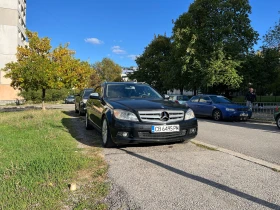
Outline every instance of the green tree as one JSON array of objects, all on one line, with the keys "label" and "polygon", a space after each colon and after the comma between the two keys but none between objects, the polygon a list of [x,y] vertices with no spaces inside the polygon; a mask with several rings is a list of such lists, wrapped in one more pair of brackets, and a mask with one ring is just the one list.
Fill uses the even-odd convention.
[{"label": "green tree", "polygon": [[173,33],[173,39],[178,52],[175,56],[183,62],[179,71],[188,71],[193,73],[194,80],[186,79],[186,82],[195,81],[193,88],[211,87],[223,84],[232,88],[238,87],[242,79],[238,74],[237,69],[240,64],[242,58],[252,47],[256,43],[258,35],[252,28],[250,24],[249,15],[251,12],[251,8],[247,0],[196,0],[190,6],[188,12],[184,13],[174,22]]},{"label": "green tree", "polygon": [[264,39],[265,48],[280,48],[280,20],[279,18],[278,23],[275,23],[275,26],[270,28],[268,32],[265,34]]},{"label": "green tree", "polygon": [[45,94],[47,89],[53,88],[51,81],[53,80],[53,72],[55,71],[55,67],[51,60],[51,51],[50,39],[45,37],[40,39],[37,34],[30,31],[26,31],[27,37],[28,37],[29,45],[23,46],[18,46],[17,57],[17,62],[11,62],[7,64],[3,70],[7,72],[6,77],[12,79],[11,86],[18,89],[23,90],[35,90],[42,89],[42,108],[45,109],[44,104]]},{"label": "green tree", "polygon": [[112,60],[108,58],[103,58],[101,62],[98,62],[94,63],[92,67],[93,67],[94,71],[92,72],[91,79],[91,86],[94,86],[104,81],[121,81],[121,78],[122,68]]},{"label": "green tree", "polygon": [[171,54],[171,43],[170,38],[165,36],[159,35],[154,37],[150,44],[146,47],[142,55],[138,56],[136,60],[139,69],[128,77],[131,79],[137,79],[137,81],[145,82],[151,85],[160,92],[166,91],[164,84],[165,73],[171,70],[171,69],[166,68],[165,64],[167,63],[170,58]]}]

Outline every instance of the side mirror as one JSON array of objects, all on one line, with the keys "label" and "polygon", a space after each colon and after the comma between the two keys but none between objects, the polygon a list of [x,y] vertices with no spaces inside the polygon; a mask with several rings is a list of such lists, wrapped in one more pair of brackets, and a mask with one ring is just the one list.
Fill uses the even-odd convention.
[{"label": "side mirror", "polygon": [[96,99],[100,100],[100,98],[99,93],[91,93],[89,96],[90,99]]},{"label": "side mirror", "polygon": [[205,103],[209,104],[212,104],[212,101],[209,100]]},{"label": "side mirror", "polygon": [[171,97],[169,95],[165,94],[164,95],[164,99],[169,99]]}]

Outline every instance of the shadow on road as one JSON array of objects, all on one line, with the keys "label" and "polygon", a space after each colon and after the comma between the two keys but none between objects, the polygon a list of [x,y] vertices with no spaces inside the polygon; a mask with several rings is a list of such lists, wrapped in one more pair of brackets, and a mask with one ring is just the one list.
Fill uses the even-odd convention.
[{"label": "shadow on road", "polygon": [[199,121],[212,123],[214,124],[218,124],[232,126],[241,127],[250,129],[254,129],[261,130],[274,133],[280,133],[280,131],[277,127],[276,124],[270,124],[258,123],[254,123],[247,121],[215,121],[211,119],[207,118],[197,118],[199,123]]},{"label": "shadow on road", "polygon": [[90,146],[98,147],[102,147],[101,142],[101,137],[100,133],[95,130],[86,130],[85,127],[85,118],[81,116],[80,116],[73,111],[61,111],[65,114],[69,116],[69,118],[64,118],[62,119],[62,123],[72,136],[75,139],[79,142],[85,145]]},{"label": "shadow on road", "polygon": [[172,172],[182,176],[199,182],[210,186],[226,192],[242,198],[253,202],[266,207],[273,209],[280,209],[280,206],[276,204],[272,203],[256,197],[240,191],[227,186],[208,179],[195,175],[186,172],[181,170],[165,164],[147,157],[146,157],[124,149],[120,149],[128,154],[133,156],[156,165]]}]

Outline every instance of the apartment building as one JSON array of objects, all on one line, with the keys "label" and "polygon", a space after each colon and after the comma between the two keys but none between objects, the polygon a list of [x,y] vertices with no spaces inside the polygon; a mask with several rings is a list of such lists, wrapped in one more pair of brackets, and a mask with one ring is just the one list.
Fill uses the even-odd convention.
[{"label": "apartment building", "polygon": [[18,90],[14,90],[10,85],[11,81],[10,79],[4,77],[5,72],[1,71],[2,68],[5,67],[5,64],[12,61],[16,61],[16,57],[17,49],[18,45],[25,45],[26,36],[25,32],[26,28],[26,0],[0,0],[0,104],[13,102],[18,98]]}]

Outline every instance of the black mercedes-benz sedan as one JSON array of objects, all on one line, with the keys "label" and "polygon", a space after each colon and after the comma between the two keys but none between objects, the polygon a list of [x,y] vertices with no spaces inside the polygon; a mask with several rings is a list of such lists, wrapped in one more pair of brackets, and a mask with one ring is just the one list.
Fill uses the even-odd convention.
[{"label": "black mercedes-benz sedan", "polygon": [[94,128],[101,132],[102,136],[102,143],[104,147],[113,147],[117,145],[142,143],[167,142],[180,142],[194,138],[197,134],[198,128],[197,120],[192,110],[188,107],[168,100],[168,95],[162,96],[154,89],[146,83],[128,82],[104,82],[101,86],[96,88],[94,93],[91,93],[86,104],[86,129]]}]

